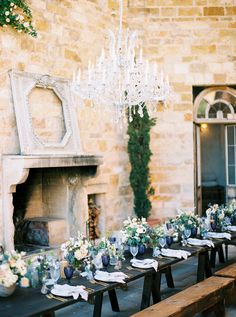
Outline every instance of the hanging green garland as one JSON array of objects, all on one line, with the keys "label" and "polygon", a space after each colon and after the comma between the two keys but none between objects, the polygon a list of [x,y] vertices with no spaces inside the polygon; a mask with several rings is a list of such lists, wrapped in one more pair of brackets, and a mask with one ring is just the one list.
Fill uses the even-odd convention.
[{"label": "hanging green garland", "polygon": [[27,4],[26,4],[24,0],[0,0],[0,26],[2,27],[6,27],[10,26],[17,30],[19,32],[23,32],[35,37],[37,36],[37,33],[32,23],[32,16],[31,11]]},{"label": "hanging green garland", "polygon": [[151,186],[150,182],[149,169],[149,164],[150,158],[152,154],[150,148],[150,133],[151,127],[155,125],[155,119],[150,119],[147,110],[145,106],[143,106],[143,117],[140,117],[137,105],[135,113],[132,114],[133,120],[132,122],[129,122],[128,129],[129,140],[128,143],[128,151],[131,167],[130,178],[130,182],[134,195],[134,210],[135,214],[139,217],[143,217],[147,218],[150,214],[151,206],[151,202],[149,199],[150,195],[154,194],[154,190]]}]

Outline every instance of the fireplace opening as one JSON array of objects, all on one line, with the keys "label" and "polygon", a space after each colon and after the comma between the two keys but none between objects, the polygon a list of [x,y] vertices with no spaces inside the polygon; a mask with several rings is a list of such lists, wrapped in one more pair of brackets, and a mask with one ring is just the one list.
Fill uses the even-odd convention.
[{"label": "fireplace opening", "polygon": [[[36,168],[30,169],[28,178],[25,182],[16,186],[16,191],[13,195],[13,207],[14,205],[13,220],[15,229],[14,242],[16,249],[28,252],[59,247],[69,236],[73,236],[79,231],[86,227],[86,215],[88,212],[88,206],[86,189],[85,185],[86,181],[94,172],[94,167],[86,166],[88,167],[80,167]],[[96,205],[90,204],[92,210],[97,209]]]}]

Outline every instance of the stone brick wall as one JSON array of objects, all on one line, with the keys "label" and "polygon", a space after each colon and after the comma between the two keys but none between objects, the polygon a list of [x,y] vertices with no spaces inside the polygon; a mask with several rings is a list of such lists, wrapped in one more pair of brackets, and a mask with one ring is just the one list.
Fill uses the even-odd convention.
[{"label": "stone brick wall", "polygon": [[[193,175],[194,163],[193,150],[192,85],[236,84],[235,60],[236,46],[235,34],[236,20],[236,8],[234,0],[130,0],[124,2],[124,25],[139,31],[139,44],[143,46],[144,54],[157,63],[169,76],[170,81],[176,94],[166,110],[161,108],[157,115],[157,123],[152,132],[152,147],[153,157],[150,165],[152,182],[156,192],[153,198],[153,207],[152,218],[167,216],[175,213],[176,207],[190,208],[194,206],[194,179]],[[54,0],[29,0],[39,36],[35,39],[23,34],[19,34],[10,28],[0,29],[0,138],[0,154],[19,154],[20,148],[7,71],[12,68],[29,72],[47,73],[53,76],[71,78],[75,68],[87,65],[89,59],[94,60],[100,53],[106,39],[106,30],[118,26],[118,0]],[[99,168],[96,181],[109,184],[106,199],[106,224],[108,230],[117,229],[125,217],[132,212],[132,194],[129,185],[129,165],[127,151],[127,133],[113,127],[109,114],[103,115],[95,112],[87,106],[81,108],[82,100],[75,96],[75,103],[77,107],[77,115],[84,151],[93,154],[100,154],[104,156],[104,164]],[[0,232],[2,230],[0,219]]]},{"label": "stone brick wall", "polygon": [[151,165],[151,175],[152,183],[156,191],[153,201],[152,218],[169,216],[175,213],[175,208],[182,208],[186,209],[194,207],[194,162],[193,107],[192,86],[228,85],[236,83],[235,63],[236,43],[236,2],[232,0],[130,0],[127,19],[130,27],[139,31],[140,44],[144,47],[144,54],[149,56],[151,60],[156,61],[169,76],[173,89],[176,95],[165,110],[161,108],[157,116],[157,123],[152,132],[152,147],[153,155]]}]

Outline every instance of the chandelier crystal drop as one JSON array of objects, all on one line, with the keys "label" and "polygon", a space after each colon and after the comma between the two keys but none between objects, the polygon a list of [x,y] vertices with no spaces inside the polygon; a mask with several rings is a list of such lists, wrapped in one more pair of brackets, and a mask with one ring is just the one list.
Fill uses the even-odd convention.
[{"label": "chandelier crystal drop", "polygon": [[115,122],[119,123],[128,117],[129,122],[133,120],[133,115],[138,107],[138,112],[141,117],[143,116],[143,107],[146,106],[149,113],[156,110],[157,102],[165,102],[170,94],[171,90],[167,76],[164,78],[163,72],[158,72],[157,63],[151,63],[143,57],[143,51],[141,47],[137,53],[136,45],[137,33],[128,31],[123,37],[122,24],[122,0],[120,0],[120,19],[119,30],[117,38],[113,32],[109,29],[109,37],[110,43],[107,52],[103,49],[101,54],[94,64],[89,61],[87,69],[83,72],[79,69],[77,73],[73,75],[72,90],[82,98],[90,101],[96,110],[115,112]]}]

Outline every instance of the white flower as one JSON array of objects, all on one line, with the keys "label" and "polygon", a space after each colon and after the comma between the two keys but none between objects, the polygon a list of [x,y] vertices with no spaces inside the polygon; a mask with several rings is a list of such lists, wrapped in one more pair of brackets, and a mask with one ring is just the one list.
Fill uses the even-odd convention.
[{"label": "white flower", "polygon": [[25,28],[29,27],[29,22],[24,22],[23,25]]},{"label": "white flower", "polygon": [[5,14],[7,16],[11,13],[8,11],[6,11]]},{"label": "white flower", "polygon": [[12,8],[14,5],[14,3],[11,2],[10,5]]},{"label": "white flower", "polygon": [[8,18],[6,18],[6,22],[9,23],[10,21],[10,19]]}]

